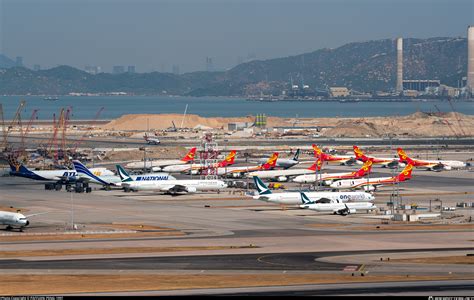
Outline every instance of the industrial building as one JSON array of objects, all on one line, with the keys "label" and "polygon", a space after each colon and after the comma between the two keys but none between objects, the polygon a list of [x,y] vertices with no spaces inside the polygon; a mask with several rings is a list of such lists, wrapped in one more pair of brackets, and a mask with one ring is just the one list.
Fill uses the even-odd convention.
[{"label": "industrial building", "polygon": [[424,91],[428,88],[435,87],[439,87],[441,83],[440,84],[440,80],[403,80],[403,90],[407,90]]}]

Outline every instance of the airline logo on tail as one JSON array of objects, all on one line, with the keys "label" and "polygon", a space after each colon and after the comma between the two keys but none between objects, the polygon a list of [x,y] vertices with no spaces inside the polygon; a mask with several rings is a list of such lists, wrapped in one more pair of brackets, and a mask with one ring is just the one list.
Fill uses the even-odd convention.
[{"label": "airline logo on tail", "polygon": [[193,161],[195,157],[195,154],[197,149],[198,148],[194,147],[186,154],[187,155],[180,160],[187,162],[190,161]]},{"label": "airline logo on tail", "polygon": [[129,176],[129,175],[120,165],[116,165],[117,172],[122,182],[129,182],[134,180]]},{"label": "airline logo on tail", "polygon": [[358,176],[363,176],[371,172],[372,165],[373,163],[371,159],[368,159],[361,168],[356,172]]},{"label": "airline logo on tail", "polygon": [[365,161],[368,158],[365,155],[359,147],[354,145],[353,148],[354,153],[356,157],[356,159],[360,159]]},{"label": "airline logo on tail", "polygon": [[259,195],[262,195],[271,194],[271,192],[265,184],[259,177],[255,176],[253,176],[253,179],[256,186],[257,192],[258,190]]},{"label": "airline logo on tail", "polygon": [[271,157],[268,159],[266,163],[262,165],[264,169],[269,169],[275,167],[278,157],[279,153],[278,152],[274,152]]},{"label": "airline logo on tail", "polygon": [[223,161],[219,163],[219,167],[223,167],[234,164],[234,160],[236,155],[236,150],[232,150]]},{"label": "airline logo on tail", "polygon": [[399,181],[403,181],[411,178],[412,170],[413,170],[413,166],[412,164],[408,164],[401,173],[397,176]]},{"label": "airline logo on tail", "polygon": [[294,161],[298,161],[300,152],[300,148],[299,150],[298,148],[293,158]]},{"label": "airline logo on tail", "polygon": [[317,170],[320,171],[322,166],[322,161],[320,156],[317,161],[309,168],[307,169],[315,171],[316,170],[316,166],[317,166]]},{"label": "airline logo on tail", "polygon": [[307,195],[303,192],[300,192],[300,194],[301,200],[303,204],[310,204],[314,202],[312,201],[311,201]]},{"label": "airline logo on tail", "polygon": [[319,147],[315,144],[312,145],[314,152],[314,156],[317,157],[321,156],[322,152],[322,150],[318,148]]},{"label": "airline logo on tail", "polygon": [[405,161],[409,158],[408,157],[402,148],[397,148],[397,152],[401,161]]},{"label": "airline logo on tail", "polygon": [[75,160],[73,160],[73,164],[76,171],[81,174],[85,174],[87,176],[95,180],[104,185],[109,185],[109,183],[103,180],[95,175],[85,166],[79,161]]}]

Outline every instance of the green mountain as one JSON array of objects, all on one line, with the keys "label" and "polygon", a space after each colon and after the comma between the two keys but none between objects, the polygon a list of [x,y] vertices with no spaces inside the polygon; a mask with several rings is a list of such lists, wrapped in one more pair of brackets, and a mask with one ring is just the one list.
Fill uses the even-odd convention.
[{"label": "green mountain", "polygon": [[[395,85],[396,71],[396,54],[395,39],[387,39],[365,42],[350,43],[334,49],[322,49],[309,53],[281,58],[253,61],[239,65],[225,72],[195,72],[178,75],[157,72],[147,73],[125,73],[117,75],[102,73],[93,75],[68,66],[62,66],[46,70],[36,71],[15,67],[0,70],[0,94],[67,94],[73,92],[88,92],[92,93],[123,92],[138,94],[157,94],[165,92],[169,94],[201,96],[217,96],[244,95],[250,91],[261,90],[278,92],[292,80],[297,84],[304,83],[316,89],[324,89],[330,86],[345,86],[358,91],[392,90]],[[404,39],[404,79],[439,79],[442,83],[452,86],[457,86],[459,81],[466,74],[467,62],[467,40],[463,38],[445,38],[413,39]]]}]

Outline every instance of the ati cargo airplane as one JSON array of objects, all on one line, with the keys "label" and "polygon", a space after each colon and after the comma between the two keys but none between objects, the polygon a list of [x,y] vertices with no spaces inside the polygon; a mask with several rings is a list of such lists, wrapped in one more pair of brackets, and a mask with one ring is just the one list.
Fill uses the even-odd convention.
[{"label": "ati cargo airplane", "polygon": [[179,160],[160,160],[141,162],[136,162],[130,163],[126,165],[126,168],[131,169],[144,169],[142,168],[148,169],[154,172],[161,171],[164,167],[172,165],[176,165],[189,164],[193,162],[195,157],[196,149],[198,148],[194,147],[181,159]]},{"label": "ati cargo airplane", "polygon": [[397,152],[399,156],[399,161],[403,163],[410,164],[417,168],[424,168],[428,170],[433,171],[439,172],[443,170],[449,170],[463,168],[467,166],[468,164],[461,161],[445,160],[422,160],[410,158],[405,152],[402,148],[397,148]]},{"label": "ati cargo airplane", "polygon": [[325,185],[329,186],[331,184],[335,181],[345,179],[354,179],[363,177],[370,173],[372,166],[372,162],[369,158],[359,170],[347,173],[325,173],[317,174],[314,172],[311,174],[307,174],[298,176],[293,179],[293,182],[302,183],[312,183],[316,182],[316,179],[321,182]]},{"label": "ati cargo airplane", "polygon": [[367,191],[371,191],[376,190],[377,186],[391,185],[411,179],[412,169],[413,171],[413,165],[409,164],[396,176],[390,177],[368,178],[341,180],[334,182],[329,186],[336,189],[357,189],[361,188]]}]

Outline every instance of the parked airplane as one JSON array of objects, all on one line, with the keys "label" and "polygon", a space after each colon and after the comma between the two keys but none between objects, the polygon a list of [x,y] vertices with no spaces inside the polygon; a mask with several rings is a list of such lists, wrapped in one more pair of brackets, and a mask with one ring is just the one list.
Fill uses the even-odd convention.
[{"label": "parked airplane", "polygon": [[[83,179],[89,182],[99,184],[104,186],[108,188],[112,186],[121,186],[122,182],[121,177],[116,175],[111,175],[97,176],[89,169],[78,160],[73,160],[73,164],[76,171],[77,171],[78,177]],[[137,181],[153,181],[170,180],[174,180],[175,178],[167,173],[149,173],[151,174],[136,175],[132,175],[131,178]],[[119,173],[121,171],[117,168]]]},{"label": "parked airplane", "polygon": [[144,138],[147,143],[151,145],[156,145],[160,144],[160,140],[158,138],[149,136],[145,133]]},{"label": "parked airplane", "polygon": [[325,173],[317,174],[313,172],[313,174],[306,174],[295,177],[292,181],[299,183],[312,183],[316,182],[316,179],[323,183],[323,184],[328,186],[337,180],[346,179],[360,178],[371,172],[372,162],[369,158],[359,170],[347,173]]},{"label": "parked airplane", "polygon": [[[197,174],[206,167],[203,164],[199,163],[190,163],[192,164],[187,164],[173,165],[167,166],[162,169],[164,172],[175,173],[185,172],[189,172],[193,174]],[[228,166],[229,166],[235,163],[234,162],[236,154],[236,150],[232,150],[226,157],[223,161],[217,163],[212,167],[216,168]]]},{"label": "parked airplane", "polygon": [[383,167],[393,168],[397,168],[399,164],[398,160],[395,158],[383,158],[377,157],[379,158],[373,157],[367,157],[359,147],[354,145],[353,148],[355,155],[357,160],[364,162],[365,162],[370,159],[371,159],[374,165],[377,164],[381,165]]},{"label": "parked airplane", "polygon": [[314,156],[317,157],[321,157],[321,159],[325,162],[333,163],[338,163],[341,165],[352,165],[358,162],[355,158],[355,157],[348,155],[333,155],[324,153],[316,144],[312,145],[314,152]]},{"label": "parked airplane", "polygon": [[[256,188],[258,192],[258,195],[253,196],[253,199],[273,203],[284,205],[296,205],[301,204],[300,192],[292,192],[272,193],[271,191],[265,184],[261,179],[255,176],[253,177]],[[374,196],[369,193],[365,192],[329,192],[316,191],[312,192],[309,192],[306,194],[314,199],[320,199],[339,200],[343,202],[352,201],[372,201],[375,199]]]},{"label": "parked airplane", "polygon": [[6,230],[11,230],[15,228],[17,228],[21,231],[23,231],[23,228],[29,225],[30,223],[27,218],[30,217],[47,213],[47,212],[40,213],[28,215],[26,216],[18,212],[16,212],[0,211],[0,225],[7,225]]},{"label": "parked airplane", "polygon": [[397,176],[389,177],[370,178],[366,179],[365,178],[357,179],[340,180],[335,182],[329,186],[336,189],[355,189],[362,188],[365,190],[370,191],[374,190],[379,186],[387,185],[391,185],[411,179],[412,170],[414,165],[408,164]]},{"label": "parked airplane", "polygon": [[227,166],[217,168],[217,175],[224,175],[232,177],[237,178],[243,177],[246,173],[254,171],[267,170],[273,169],[275,167],[277,159],[278,159],[278,152],[276,152],[272,154],[272,155],[264,164],[255,166],[247,166],[225,167]]},{"label": "parked airplane", "polygon": [[[298,164],[299,164],[299,159],[300,149],[297,149],[295,155],[290,159],[285,159],[279,158],[277,159],[275,167],[277,168],[281,168],[286,169],[290,168]],[[262,164],[266,163],[267,159],[263,158],[258,161],[258,162]]]},{"label": "parked airplane", "polygon": [[180,193],[194,193],[198,191],[217,190],[223,189],[227,187],[226,183],[220,180],[176,180],[178,179],[155,181],[135,181],[124,169],[117,165],[119,175],[122,180],[122,186],[126,192],[129,191],[143,191],[143,190],[164,192],[174,195]]},{"label": "parked airplane", "polygon": [[345,203],[339,200],[319,199],[314,201],[310,199],[306,193],[302,192],[300,194],[302,203],[299,208],[314,210],[320,212],[331,212],[334,214],[339,214],[344,216],[351,213],[355,213],[357,209],[362,210],[371,210],[376,209],[375,203],[367,202],[349,202]]},{"label": "parked airplane", "polygon": [[174,165],[187,164],[192,163],[194,160],[197,147],[193,147],[182,159],[178,160],[160,160],[141,162],[136,162],[130,163],[126,165],[126,168],[131,169],[150,169],[155,172],[159,171],[163,168],[170,165]]},{"label": "parked airplane", "polygon": [[308,168],[304,169],[296,169],[274,170],[267,170],[250,172],[245,175],[249,178],[257,177],[261,179],[270,179],[275,180],[280,182],[287,181],[291,177],[300,175],[305,174],[315,174],[316,169],[316,165],[318,165],[318,172],[321,168],[321,161],[319,158],[318,161]]},{"label": "parked airplane", "polygon": [[397,152],[399,156],[399,161],[404,163],[408,163],[412,164],[415,168],[425,168],[429,170],[438,172],[444,170],[448,170],[467,167],[467,163],[461,161],[445,160],[421,160],[410,158],[405,152],[402,148],[397,148]]},{"label": "parked airplane", "polygon": [[[74,182],[77,180],[78,175],[76,171],[67,169],[59,170],[30,170],[25,166],[19,163],[14,165],[15,164],[10,163],[10,175],[15,176],[27,178],[35,180],[48,181]],[[104,175],[105,176],[113,174],[113,172],[104,168],[91,168],[90,170],[92,174],[96,174],[98,176]]]}]

